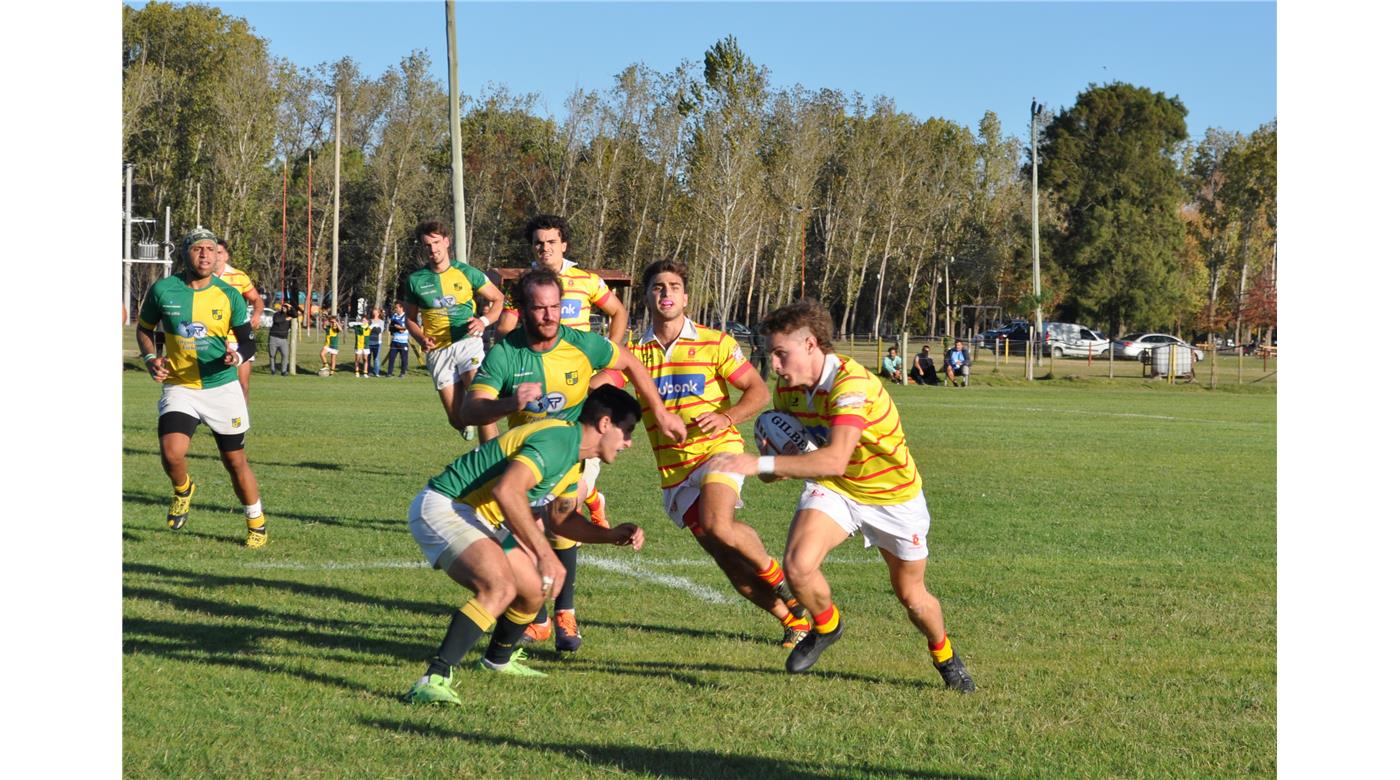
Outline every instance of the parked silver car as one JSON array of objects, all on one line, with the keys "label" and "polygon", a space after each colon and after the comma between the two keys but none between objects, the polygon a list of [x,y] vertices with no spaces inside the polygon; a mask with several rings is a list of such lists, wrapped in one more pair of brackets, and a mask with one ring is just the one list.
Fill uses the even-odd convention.
[{"label": "parked silver car", "polygon": [[1114,356],[1122,358],[1138,358],[1144,360],[1150,359],[1152,349],[1158,347],[1174,344],[1182,348],[1191,350],[1194,361],[1200,361],[1204,356],[1203,351],[1188,344],[1180,338],[1168,334],[1154,333],[1130,333],[1114,341],[1113,346]]},{"label": "parked silver car", "polygon": [[1106,338],[1086,327],[1072,323],[1048,322],[1044,324],[1045,352],[1055,357],[1072,356],[1079,357],[1100,356],[1107,357],[1111,342]]}]

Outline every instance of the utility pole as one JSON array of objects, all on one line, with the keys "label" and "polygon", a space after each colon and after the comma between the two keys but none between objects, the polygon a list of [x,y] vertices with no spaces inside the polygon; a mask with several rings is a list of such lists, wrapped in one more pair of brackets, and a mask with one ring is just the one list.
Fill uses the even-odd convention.
[{"label": "utility pole", "polygon": [[341,152],[341,103],[339,91],[336,96],[335,139],[335,156],[333,210],[332,265],[330,296],[330,314],[338,315],[338,269],[340,198]]},{"label": "utility pole", "polygon": [[[1041,300],[1040,259],[1038,213],[1038,118],[1043,107],[1033,99],[1031,109],[1030,144],[1032,159],[1032,230],[1033,290],[1035,301],[1035,331],[1032,335],[1038,338],[1043,331]],[[1037,351],[1037,366],[1040,357]],[[1026,348],[1032,348],[1029,343]]]},{"label": "utility pole", "polygon": [[453,235],[454,259],[464,265],[467,261],[465,246],[464,185],[462,165],[462,141],[461,137],[455,11],[455,0],[446,0],[446,19],[449,67],[450,134],[452,151]]},{"label": "utility pole", "polygon": [[122,257],[124,261],[123,266],[123,310],[128,315],[125,324],[129,324],[133,321],[131,295],[131,265],[130,260],[133,256],[132,241],[132,197],[134,165],[128,163],[125,167],[125,188],[123,229],[124,233],[123,239],[124,243]]}]

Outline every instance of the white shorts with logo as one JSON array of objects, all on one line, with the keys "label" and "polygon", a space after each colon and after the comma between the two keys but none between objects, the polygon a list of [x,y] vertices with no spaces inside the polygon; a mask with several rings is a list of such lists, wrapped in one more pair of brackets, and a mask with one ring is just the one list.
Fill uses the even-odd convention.
[{"label": "white shorts with logo", "polygon": [[815,509],[828,516],[850,535],[860,531],[864,537],[865,547],[875,546],[890,552],[902,560],[913,561],[928,558],[927,538],[931,520],[926,501],[922,491],[904,503],[886,505],[862,504],[821,484],[807,481],[798,502],[797,511]]},{"label": "white shorts with logo", "polygon": [[426,357],[427,367],[435,382],[436,389],[440,390],[459,381],[467,374],[479,368],[484,357],[483,340],[479,336],[466,338],[446,346],[429,351]]},{"label": "white shorts with logo", "polygon": [[213,431],[220,434],[239,434],[250,430],[250,420],[246,401],[238,382],[232,381],[214,388],[193,388],[165,383],[158,404],[158,417],[170,413],[183,413],[198,419]]},{"label": "white shorts with logo", "polygon": [[[710,483],[726,484],[734,490],[737,496],[741,496],[742,486],[745,479],[743,475],[732,472],[712,471],[708,460],[694,470],[682,483],[662,490],[663,507],[666,513],[678,528],[686,528],[684,517],[698,499],[702,485]],[[744,504],[741,497],[736,499],[735,508],[742,508]]]},{"label": "white shorts with logo", "polygon": [[359,348],[354,351],[357,356],[362,355],[369,355],[371,351],[367,348]]},{"label": "white shorts with logo", "polygon": [[471,545],[483,539],[492,539],[508,549],[507,544],[514,540],[506,526],[493,527],[478,517],[470,505],[460,503],[426,487],[410,503],[408,514],[408,525],[426,560],[436,569],[445,569]]}]

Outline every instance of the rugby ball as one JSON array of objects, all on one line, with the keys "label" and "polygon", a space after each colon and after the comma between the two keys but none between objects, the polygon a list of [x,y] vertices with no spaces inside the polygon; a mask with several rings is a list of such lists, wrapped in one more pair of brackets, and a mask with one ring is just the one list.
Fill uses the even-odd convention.
[{"label": "rugby ball", "polygon": [[[803,425],[792,415],[776,410],[769,410],[762,413],[755,419],[753,427],[756,446],[762,455],[792,455],[815,451],[819,446]],[[763,446],[765,441],[769,443],[768,447]]]},{"label": "rugby ball", "polygon": [[330,372],[328,368],[324,367],[318,369],[318,375],[324,377],[329,376]]}]

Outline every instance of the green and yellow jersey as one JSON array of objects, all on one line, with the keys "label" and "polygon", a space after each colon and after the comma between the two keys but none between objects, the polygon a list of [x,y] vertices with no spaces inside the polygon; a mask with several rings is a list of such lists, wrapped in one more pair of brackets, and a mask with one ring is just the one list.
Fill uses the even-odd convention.
[{"label": "green and yellow jersey", "polygon": [[352,329],[354,338],[354,347],[356,351],[362,350],[366,349],[366,340],[369,330],[368,323],[361,321],[355,321],[350,324],[350,328]]},{"label": "green and yellow jersey", "polygon": [[156,282],[149,290],[140,311],[139,326],[154,331],[158,324],[163,326],[163,340],[170,373],[164,383],[195,388],[213,388],[237,380],[237,369],[224,363],[228,340],[233,337],[233,328],[249,322],[247,303],[235,288],[212,276],[208,286],[197,290],[189,287],[181,276],[174,275]]},{"label": "green and yellow jersey", "polygon": [[326,325],[325,347],[338,350],[339,342],[340,329],[333,325]]},{"label": "green and yellow jersey", "polygon": [[547,419],[514,428],[456,459],[440,474],[429,480],[428,487],[438,493],[473,507],[478,517],[494,527],[499,527],[505,521],[504,512],[491,492],[512,462],[520,462],[529,468],[539,481],[525,496],[532,506],[545,506],[557,498],[575,496],[580,473],[579,458],[582,430],[580,424],[556,419]]},{"label": "green and yellow jersey", "polygon": [[516,426],[547,418],[576,421],[588,394],[590,379],[597,370],[616,367],[620,356],[619,348],[602,336],[561,325],[559,339],[548,351],[538,352],[529,347],[524,327],[518,328],[496,343],[487,354],[469,391],[484,390],[493,397],[513,394],[522,383],[539,382],[544,394],[525,409],[508,416],[509,425]]},{"label": "green and yellow jersey", "polygon": [[899,413],[880,380],[852,358],[829,353],[818,385],[809,393],[802,387],[779,385],[774,395],[774,408],[794,415],[822,446],[828,443],[832,426],[848,425],[860,429],[859,439],[842,476],[813,480],[862,504],[886,505],[902,503],[911,499],[922,490],[921,476],[909,450]]},{"label": "green and yellow jersey", "polygon": [[408,301],[419,308],[422,315],[423,335],[434,340],[438,349],[468,337],[467,325],[475,315],[475,291],[490,284],[485,275],[474,267],[453,261],[446,270],[439,274],[426,267],[411,274],[407,281]]}]

